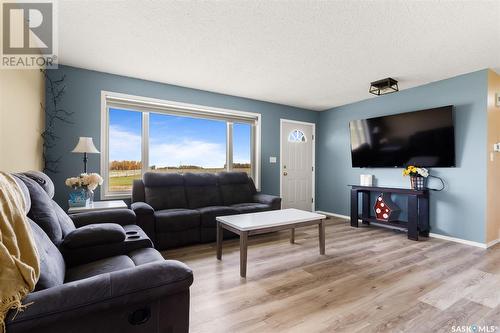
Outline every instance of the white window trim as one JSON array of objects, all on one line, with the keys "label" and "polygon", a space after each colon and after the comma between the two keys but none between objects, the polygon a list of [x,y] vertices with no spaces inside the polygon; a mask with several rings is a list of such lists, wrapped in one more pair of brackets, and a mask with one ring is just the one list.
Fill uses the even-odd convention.
[{"label": "white window trim", "polygon": [[[107,183],[109,178],[109,107],[121,108],[134,111],[142,112],[142,145],[141,149],[142,157],[142,173],[147,171],[149,164],[149,132],[149,112],[186,116],[207,119],[214,119],[225,120],[228,125],[228,131],[232,133],[233,122],[252,123],[251,130],[251,166],[253,174],[253,178],[258,191],[261,187],[261,114],[257,113],[198,105],[151,98],[127,94],[112,92],[102,90],[101,95],[101,160],[100,162],[101,174],[104,180],[100,193],[101,200],[126,198],[131,196],[131,192],[109,192]],[[227,147],[226,163],[228,169],[232,158],[232,140],[226,139]]]}]

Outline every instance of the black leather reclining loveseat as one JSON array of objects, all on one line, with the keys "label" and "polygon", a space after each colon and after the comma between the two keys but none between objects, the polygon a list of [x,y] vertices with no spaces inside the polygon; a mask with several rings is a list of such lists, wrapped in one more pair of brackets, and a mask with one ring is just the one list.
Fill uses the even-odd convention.
[{"label": "black leather reclining loveseat", "polygon": [[[216,238],[216,216],[221,216],[281,209],[281,197],[257,193],[253,180],[245,172],[224,172],[216,174],[200,173],[173,174],[154,172],[146,172],[141,180],[134,180],[131,206],[137,216],[137,223],[154,242],[158,249],[166,249],[196,243],[213,242]],[[231,232],[224,230],[225,238],[235,236]]]},{"label": "black leather reclining loveseat", "polygon": [[189,332],[189,288],[193,281],[192,271],[183,263],[164,259],[141,229],[135,225],[135,215],[131,210],[102,211],[68,216],[52,199],[55,187],[47,176],[38,172],[14,175],[26,198],[28,218],[32,228],[41,264],[41,274],[34,291],[25,298],[24,304],[32,303],[22,312],[10,311],[6,320],[6,331],[10,333],[27,332],[55,333],[112,332]]}]

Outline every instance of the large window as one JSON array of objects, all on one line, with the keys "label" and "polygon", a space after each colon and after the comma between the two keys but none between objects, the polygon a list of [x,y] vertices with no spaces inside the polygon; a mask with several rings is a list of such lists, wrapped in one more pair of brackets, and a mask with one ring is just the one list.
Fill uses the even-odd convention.
[{"label": "large window", "polygon": [[133,180],[140,178],[145,171],[176,173],[198,172],[244,171],[250,175],[259,187],[259,151],[260,115],[258,114],[211,108],[149,99],[107,92],[102,92],[102,138],[101,171],[105,181],[101,195],[102,199],[115,197],[130,196]]},{"label": "large window", "polygon": [[226,170],[226,139],[227,126],[225,121],[176,116],[164,114],[150,113],[149,122],[149,163],[150,169],[160,172],[218,172]]},{"label": "large window", "polygon": [[233,162],[233,170],[238,171],[242,171],[246,172],[250,175],[252,175],[252,128],[250,124],[240,123],[233,123],[233,157],[232,155]]},{"label": "large window", "polygon": [[142,113],[120,109],[110,109],[109,112],[109,167],[108,178],[109,176],[108,188],[110,192],[126,192],[131,190],[133,179],[141,178],[141,171],[142,167],[141,163],[142,137]]}]

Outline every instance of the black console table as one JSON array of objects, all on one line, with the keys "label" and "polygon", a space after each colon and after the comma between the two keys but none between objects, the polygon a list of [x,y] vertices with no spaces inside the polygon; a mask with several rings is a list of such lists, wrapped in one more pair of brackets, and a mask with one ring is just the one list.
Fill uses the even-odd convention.
[{"label": "black console table", "polygon": [[[427,189],[423,190],[415,190],[400,188],[377,187],[354,185],[349,185],[351,188],[351,227],[358,227],[358,220],[360,220],[365,224],[370,224],[370,222],[406,229],[408,234],[408,238],[412,240],[418,240],[419,235],[428,238],[430,229],[429,224],[429,192]],[[372,215],[372,209],[370,201],[370,193],[378,193],[376,194],[385,193],[403,195],[408,196],[408,205],[407,209],[408,215],[408,221],[385,221],[377,219]],[[359,215],[359,194],[361,194],[361,215]]]}]

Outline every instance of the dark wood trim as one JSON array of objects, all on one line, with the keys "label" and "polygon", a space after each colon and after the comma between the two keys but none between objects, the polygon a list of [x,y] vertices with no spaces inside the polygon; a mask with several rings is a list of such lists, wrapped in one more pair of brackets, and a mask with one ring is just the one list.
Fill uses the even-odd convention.
[{"label": "dark wood trim", "polygon": [[407,229],[408,222],[406,221],[397,220],[393,221],[388,221],[380,220],[372,216],[359,215],[359,219],[360,219],[369,223],[376,223],[384,225],[386,225],[403,229]]},{"label": "dark wood trim", "polygon": [[222,256],[222,249],[223,233],[223,229],[220,222],[216,221],[217,235],[216,234],[217,246],[217,259],[220,260],[221,260]]},{"label": "dark wood trim", "polygon": [[428,194],[423,196],[418,197],[418,207],[419,225],[421,226],[419,232],[420,236],[427,237],[429,237],[430,228],[429,219],[429,198]]},{"label": "dark wood trim", "polygon": [[418,199],[416,195],[409,195],[408,198],[408,239],[414,240],[418,240]]},{"label": "dark wood trim", "polygon": [[217,223],[219,223],[223,229],[225,229],[235,233],[238,235],[241,235],[242,231],[238,229],[226,224],[223,222],[217,221]]},{"label": "dark wood trim", "polygon": [[[248,230],[248,234],[251,235],[256,235],[265,233],[278,231],[291,229],[308,226],[313,225],[320,224],[322,220],[313,220],[311,221],[299,222],[291,224],[281,225],[276,226],[266,227],[250,230]],[[227,225],[223,223],[225,229]]]},{"label": "dark wood trim", "polygon": [[240,276],[244,278],[246,278],[247,264],[247,259],[248,239],[248,233],[249,232],[245,231],[240,234]]},{"label": "dark wood trim", "polygon": [[357,185],[347,185],[349,186],[353,189],[360,191],[364,191],[363,190],[371,192],[390,193],[398,194],[417,195],[424,195],[428,193],[428,189],[420,190],[413,190],[408,188],[386,187],[365,186]]},{"label": "dark wood trim", "polygon": [[320,221],[322,222],[318,225],[319,239],[319,249],[320,255],[325,255],[325,221],[323,220]]},{"label": "dark wood trim", "polygon": [[358,190],[352,187],[351,192],[351,226],[353,227],[357,227],[359,226],[358,221]]},{"label": "dark wood trim", "polygon": [[[362,201],[362,216],[370,216],[370,210],[371,206],[370,197],[370,193],[365,191],[363,191],[362,193],[361,191]],[[370,222],[370,220],[362,219],[363,224],[369,224]]]}]

